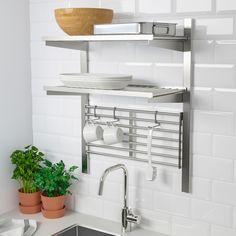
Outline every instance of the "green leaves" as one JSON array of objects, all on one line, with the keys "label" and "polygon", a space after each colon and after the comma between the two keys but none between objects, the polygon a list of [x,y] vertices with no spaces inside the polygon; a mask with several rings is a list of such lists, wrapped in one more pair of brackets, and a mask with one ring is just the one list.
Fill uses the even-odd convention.
[{"label": "green leaves", "polygon": [[77,166],[73,166],[68,169],[70,170],[66,170],[64,162],[62,161],[59,162],[54,164],[47,160],[44,160],[44,166],[40,171],[35,177],[35,181],[36,185],[41,191],[45,196],[52,197],[62,196],[67,194],[71,194],[69,190],[69,188],[71,185],[72,180],[77,180],[77,177],[74,176],[73,173],[78,168]]},{"label": "green leaves", "polygon": [[16,165],[16,167],[13,172],[12,179],[14,179],[18,181],[20,185],[21,190],[25,193],[29,193],[36,192],[37,190],[34,180],[35,176],[35,174],[39,172],[41,168],[40,162],[41,163],[42,162],[44,155],[41,151],[40,153],[37,147],[29,145],[31,146],[26,146],[24,150],[17,150],[12,153],[10,157],[11,159],[12,164]]}]

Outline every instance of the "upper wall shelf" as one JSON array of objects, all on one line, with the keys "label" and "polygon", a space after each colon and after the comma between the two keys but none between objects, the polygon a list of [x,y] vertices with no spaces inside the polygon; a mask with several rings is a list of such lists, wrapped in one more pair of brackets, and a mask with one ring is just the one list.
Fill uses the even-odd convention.
[{"label": "upper wall shelf", "polygon": [[141,34],[139,35],[102,35],[80,36],[70,36],[48,37],[44,37],[43,39],[46,43],[47,46],[53,46],[58,47],[75,49],[82,50],[86,50],[85,43],[90,42],[107,42],[112,41],[112,42],[116,41],[139,42],[143,42],[149,45],[173,50],[182,51],[184,50],[184,46],[183,43],[188,40],[189,40],[187,36],[155,36],[151,34]]}]

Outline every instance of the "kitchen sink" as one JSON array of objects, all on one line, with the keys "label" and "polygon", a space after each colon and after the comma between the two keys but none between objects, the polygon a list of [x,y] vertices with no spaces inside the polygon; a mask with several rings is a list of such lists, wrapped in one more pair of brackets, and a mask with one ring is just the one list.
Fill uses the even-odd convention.
[{"label": "kitchen sink", "polygon": [[84,227],[77,225],[73,225],[51,236],[114,236],[116,235],[106,233],[99,231]]}]

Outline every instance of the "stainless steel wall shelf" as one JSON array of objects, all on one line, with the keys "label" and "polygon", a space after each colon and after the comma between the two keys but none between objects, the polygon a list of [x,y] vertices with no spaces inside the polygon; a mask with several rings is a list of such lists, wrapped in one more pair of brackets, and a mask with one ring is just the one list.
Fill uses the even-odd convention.
[{"label": "stainless steel wall shelf", "polygon": [[47,91],[48,95],[54,94],[55,95],[59,95],[74,94],[78,95],[89,94],[97,94],[106,95],[119,96],[134,97],[145,98],[150,100],[150,102],[183,102],[183,93],[187,90],[183,88],[182,89],[164,88],[144,88],[144,89],[139,87],[129,86],[122,90],[107,90],[93,89],[71,88],[63,86],[46,86],[43,88]]},{"label": "stainless steel wall shelf", "polygon": [[114,41],[140,42],[147,43],[147,44],[155,46],[169,49],[173,50],[182,51],[184,50],[184,46],[183,44],[184,42],[189,40],[188,36],[187,35],[183,36],[155,36],[151,34],[141,34],[137,35],[102,35],[80,36],[71,36],[49,37],[44,37],[43,39],[46,43],[46,45],[50,46],[75,49],[86,51],[87,49],[87,43],[90,42],[116,42]]},{"label": "stainless steel wall shelf", "polygon": [[[89,42],[115,42],[119,41],[134,42],[140,42],[140,46],[147,45],[183,52],[184,88],[180,89],[173,88],[165,89],[161,88],[154,91],[144,91],[141,89],[134,91],[133,89],[129,89],[117,91],[111,90],[99,90],[72,88],[63,87],[47,86],[44,88],[47,92],[48,95],[77,95],[81,96],[82,106],[89,105],[89,94],[102,94],[120,96],[147,98],[149,102],[179,102],[183,103],[182,126],[181,138],[178,135],[179,131],[172,132],[179,137],[165,136],[158,136],[153,138],[157,140],[169,141],[179,145],[177,146],[173,146],[163,145],[168,146],[169,150],[179,149],[180,143],[180,138],[182,143],[181,155],[178,153],[178,160],[182,159],[176,163],[170,163],[166,161],[172,158],[167,158],[164,160],[156,160],[158,164],[165,164],[169,166],[179,167],[182,171],[182,192],[190,192],[190,178],[191,142],[191,137],[190,133],[191,129],[191,119],[190,115],[191,111],[191,103],[190,98],[192,79],[192,50],[191,45],[192,19],[184,19],[184,36],[180,36],[156,37],[150,34],[144,35],[105,35],[77,36],[47,37],[43,38],[47,46],[67,48],[79,50],[80,55],[81,71],[85,73],[89,71],[88,60]],[[137,127],[132,123],[135,121],[119,117],[130,122],[127,124],[120,124],[123,128],[127,128],[126,135],[128,137],[129,153],[125,158],[133,160],[133,156],[141,154],[135,149],[136,145],[142,146],[146,144],[135,140],[139,138],[146,138],[146,134],[140,134],[134,131],[137,130],[141,130],[145,131],[145,127]],[[111,154],[104,154],[104,152],[94,151],[92,145],[86,145],[83,139],[82,144],[83,173],[89,173],[88,157],[91,153],[106,156],[111,156]],[[85,117],[85,108],[81,117],[81,127],[83,127],[87,118],[93,115],[88,113]],[[121,158],[124,155],[112,154],[113,157]],[[162,132],[168,132],[171,130],[162,128]],[[156,144],[157,147],[164,144]],[[140,161],[147,161],[140,158]],[[134,114],[131,110],[129,114]]]}]

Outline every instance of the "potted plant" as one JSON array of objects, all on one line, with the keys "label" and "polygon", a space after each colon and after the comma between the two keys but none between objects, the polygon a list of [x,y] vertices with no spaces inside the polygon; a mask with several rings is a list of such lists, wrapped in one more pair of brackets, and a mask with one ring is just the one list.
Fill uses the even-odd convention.
[{"label": "potted plant", "polygon": [[77,177],[73,176],[73,172],[79,167],[75,166],[70,167],[68,171],[65,169],[65,165],[63,161],[54,164],[48,160],[44,160],[44,165],[40,171],[35,177],[37,187],[41,190],[42,208],[42,212],[45,218],[58,218],[64,216],[65,210],[65,198],[67,194],[71,194],[68,188],[72,185],[72,180],[77,180]]},{"label": "potted plant", "polygon": [[38,150],[39,149],[34,146],[29,145],[23,150],[17,150],[12,153],[10,157],[12,163],[16,166],[13,172],[12,178],[19,182],[20,187],[18,191],[19,195],[19,208],[21,212],[27,214],[31,214],[36,213],[41,211],[41,200],[40,193],[37,188],[35,184],[35,177],[36,173],[38,173],[41,168],[41,163],[43,159],[44,154]]}]

